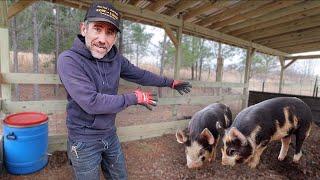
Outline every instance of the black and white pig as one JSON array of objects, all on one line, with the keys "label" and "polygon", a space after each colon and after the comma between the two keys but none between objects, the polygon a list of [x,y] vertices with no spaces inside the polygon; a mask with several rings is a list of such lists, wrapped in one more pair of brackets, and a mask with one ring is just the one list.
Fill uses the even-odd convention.
[{"label": "black and white pig", "polygon": [[255,168],[259,163],[261,155],[269,143],[276,140],[281,140],[282,144],[278,158],[281,162],[286,157],[291,139],[291,135],[296,135],[296,142],[295,151],[293,159],[294,162],[298,162],[302,155],[301,148],[304,141],[309,135],[312,119],[311,109],[300,99],[293,97],[280,97],[267,100],[251,106],[245,109],[238,114],[230,128],[227,129],[223,139],[224,145],[222,149],[222,165],[229,165],[233,166],[237,163],[247,163],[251,168]]},{"label": "black and white pig", "polygon": [[195,113],[192,117],[187,128],[183,130],[178,130],[176,133],[176,138],[179,143],[185,144],[185,150],[188,168],[197,168],[202,166],[206,161],[210,162],[215,159],[216,147],[222,132],[232,124],[232,114],[229,107],[223,104],[219,103],[214,103]]}]

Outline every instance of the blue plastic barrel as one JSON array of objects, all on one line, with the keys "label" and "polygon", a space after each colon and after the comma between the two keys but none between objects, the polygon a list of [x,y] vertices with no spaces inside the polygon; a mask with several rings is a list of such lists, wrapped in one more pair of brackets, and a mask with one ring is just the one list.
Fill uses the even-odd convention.
[{"label": "blue plastic barrel", "polygon": [[48,149],[48,118],[46,114],[35,112],[24,112],[22,113],[12,114],[5,118],[3,125],[4,149],[4,157],[5,167],[9,173],[18,175],[23,174],[29,174],[40,170],[46,166],[48,162],[47,147]]}]

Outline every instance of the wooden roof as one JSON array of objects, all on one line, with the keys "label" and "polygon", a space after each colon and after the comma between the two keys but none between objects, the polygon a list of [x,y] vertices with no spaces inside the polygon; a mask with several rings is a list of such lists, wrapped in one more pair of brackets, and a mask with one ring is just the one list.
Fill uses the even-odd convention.
[{"label": "wooden roof", "polygon": [[[135,21],[160,27],[169,27],[174,29],[180,26],[183,26],[183,33],[197,36],[243,47],[252,47],[260,51],[270,54],[285,56],[296,53],[320,50],[320,1],[316,0],[305,1],[301,0],[202,0],[115,0],[111,1],[121,12],[124,19]],[[77,8],[86,9],[93,0],[46,0],[53,3],[57,3]]]}]

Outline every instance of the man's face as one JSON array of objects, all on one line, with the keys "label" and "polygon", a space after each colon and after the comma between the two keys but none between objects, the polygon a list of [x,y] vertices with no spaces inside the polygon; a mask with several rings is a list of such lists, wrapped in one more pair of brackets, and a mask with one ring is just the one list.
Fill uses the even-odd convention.
[{"label": "man's face", "polygon": [[116,41],[117,34],[117,30],[116,29],[112,24],[105,22],[90,22],[86,24],[85,23],[81,23],[81,33],[85,38],[86,45],[89,50],[94,58],[101,59],[108,53]]}]

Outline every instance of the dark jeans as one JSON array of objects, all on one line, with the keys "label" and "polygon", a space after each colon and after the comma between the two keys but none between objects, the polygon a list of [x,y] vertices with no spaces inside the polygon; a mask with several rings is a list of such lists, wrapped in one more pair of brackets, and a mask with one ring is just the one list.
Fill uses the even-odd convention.
[{"label": "dark jeans", "polygon": [[106,179],[127,179],[127,173],[124,155],[122,151],[120,143],[117,135],[113,135],[105,139],[92,142],[74,142],[68,139],[68,155],[72,163],[76,179],[79,180],[99,180],[100,176],[100,164],[102,169],[103,174]]}]

